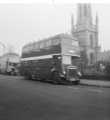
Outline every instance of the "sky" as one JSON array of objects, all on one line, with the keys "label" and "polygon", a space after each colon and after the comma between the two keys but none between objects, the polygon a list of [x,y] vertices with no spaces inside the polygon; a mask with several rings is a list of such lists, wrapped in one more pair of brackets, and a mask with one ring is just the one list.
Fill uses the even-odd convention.
[{"label": "sky", "polygon": [[[53,1],[49,2],[41,3],[12,3],[0,3],[0,43],[4,44],[5,45],[7,49],[3,49],[1,50],[2,52],[1,53],[5,52],[8,50],[10,50],[18,53],[21,54],[21,50],[23,46],[24,45],[30,42],[36,41],[42,39],[61,33],[70,33],[71,31],[71,14],[74,14],[74,18],[76,23],[77,9],[77,4],[75,3],[58,3]],[[110,7],[110,2],[109,4],[105,3],[94,3],[93,5],[92,3],[92,8],[93,22],[95,21],[95,17],[97,12],[99,19],[99,46],[100,44],[102,50],[109,50],[110,48],[110,13],[109,15]]]}]

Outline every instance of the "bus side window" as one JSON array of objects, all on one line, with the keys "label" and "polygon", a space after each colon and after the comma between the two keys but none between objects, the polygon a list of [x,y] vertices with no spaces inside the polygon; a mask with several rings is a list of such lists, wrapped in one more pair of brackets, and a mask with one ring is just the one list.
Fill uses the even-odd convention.
[{"label": "bus side window", "polygon": [[33,51],[38,51],[39,49],[39,43],[35,43],[34,48],[33,46]]},{"label": "bus side window", "polygon": [[51,45],[51,40],[47,40],[46,43],[46,47],[52,46]]}]

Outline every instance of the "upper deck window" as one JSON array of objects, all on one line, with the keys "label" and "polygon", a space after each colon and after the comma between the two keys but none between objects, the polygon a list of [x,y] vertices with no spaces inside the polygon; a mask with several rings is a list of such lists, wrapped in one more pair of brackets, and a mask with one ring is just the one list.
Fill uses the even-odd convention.
[{"label": "upper deck window", "polygon": [[52,45],[56,45],[60,44],[60,40],[58,39],[53,39],[52,41]]},{"label": "upper deck window", "polygon": [[27,52],[31,51],[32,47],[31,49],[31,46],[27,46],[23,48],[23,53],[27,53]]},{"label": "upper deck window", "polygon": [[25,46],[22,51],[24,53],[29,51],[27,50]]},{"label": "upper deck window", "polygon": [[41,49],[45,47],[45,43],[43,41],[39,43],[40,50]]},{"label": "upper deck window", "polygon": [[38,51],[39,49],[39,43],[35,43],[33,47],[34,52],[35,51]]},{"label": "upper deck window", "polygon": [[45,43],[45,47],[47,47],[51,46],[51,40],[47,40]]}]

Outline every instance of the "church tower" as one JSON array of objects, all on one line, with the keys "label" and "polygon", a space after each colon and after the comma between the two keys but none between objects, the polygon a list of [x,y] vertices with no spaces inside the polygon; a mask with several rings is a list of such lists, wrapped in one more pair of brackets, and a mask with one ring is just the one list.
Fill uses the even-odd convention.
[{"label": "church tower", "polygon": [[[91,9],[91,5],[89,4],[78,4],[77,7],[77,18],[76,25],[72,25],[71,30],[72,35],[76,37],[78,39],[80,47],[81,53],[81,55],[83,59],[86,63],[86,64],[90,65],[95,63],[97,60],[97,56],[99,48],[98,43],[98,16],[96,16],[96,22],[94,26],[93,22]],[[73,15],[72,17],[71,25],[73,22]]]}]

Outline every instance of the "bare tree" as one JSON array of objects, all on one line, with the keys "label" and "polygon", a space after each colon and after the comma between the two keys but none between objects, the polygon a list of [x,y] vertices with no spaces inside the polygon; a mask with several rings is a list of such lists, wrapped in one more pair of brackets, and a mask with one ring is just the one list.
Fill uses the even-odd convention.
[{"label": "bare tree", "polygon": [[14,46],[10,45],[8,45],[7,48],[7,53],[14,53],[15,51],[15,50]]}]

